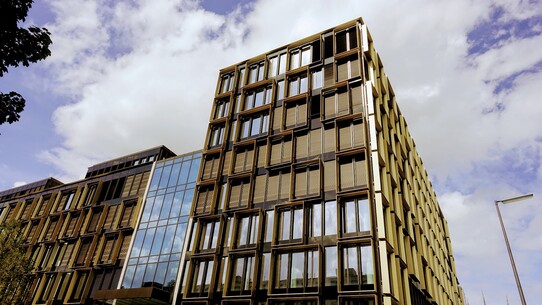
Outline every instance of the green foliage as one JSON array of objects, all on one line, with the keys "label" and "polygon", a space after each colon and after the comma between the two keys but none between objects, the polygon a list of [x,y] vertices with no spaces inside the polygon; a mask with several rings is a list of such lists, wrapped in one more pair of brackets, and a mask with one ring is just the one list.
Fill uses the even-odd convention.
[{"label": "green foliage", "polygon": [[[20,27],[20,23],[25,21],[28,11],[32,5],[33,0],[0,0],[0,77],[7,73],[9,67],[16,67],[20,65],[27,66],[31,63],[34,63],[47,57],[51,54],[49,47],[52,42],[50,38],[50,32],[45,28],[40,28],[33,26],[26,28]],[[24,110],[25,102],[24,98],[16,92],[11,92],[7,94],[0,93],[0,124],[17,122],[20,117],[20,113]]]},{"label": "green foliage", "polygon": [[18,222],[6,223],[0,225],[0,305],[22,304],[26,303],[24,299],[27,288],[30,283],[28,275],[32,269],[32,262],[25,254],[26,250],[22,246],[25,241],[25,237],[22,233],[22,225]]}]

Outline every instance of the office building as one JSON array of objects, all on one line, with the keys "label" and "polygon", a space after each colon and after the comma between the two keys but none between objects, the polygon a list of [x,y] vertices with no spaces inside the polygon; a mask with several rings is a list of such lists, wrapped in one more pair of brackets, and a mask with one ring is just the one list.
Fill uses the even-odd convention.
[{"label": "office building", "polygon": [[361,19],[357,19],[222,69],[219,74],[193,207],[193,226],[184,260],[182,282],[175,302],[179,304],[354,304],[463,305],[462,292],[457,279],[448,228],[432,187],[382,64],[366,26]]},{"label": "office building", "polygon": [[[33,261],[32,281],[26,291],[28,304],[100,304],[99,293],[119,287],[123,266],[129,271],[123,280],[129,283],[128,287],[158,287],[169,303],[169,292],[176,281],[181,249],[200,162],[200,152],[178,156],[163,146],[154,148],[91,166],[83,180],[65,184],[53,178],[43,180],[0,192],[0,222],[21,221],[27,241],[24,245],[27,254]],[[146,201],[144,195],[148,187]],[[137,223],[140,227],[134,232]]]}]

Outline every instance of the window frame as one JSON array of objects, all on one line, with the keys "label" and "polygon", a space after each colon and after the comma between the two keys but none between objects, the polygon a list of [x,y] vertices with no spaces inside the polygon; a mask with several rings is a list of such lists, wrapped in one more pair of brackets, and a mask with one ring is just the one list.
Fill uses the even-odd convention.
[{"label": "window frame", "polygon": [[235,71],[229,71],[221,74],[219,81],[217,90],[217,94],[222,94],[228,92],[230,92],[233,88],[234,81]]},{"label": "window frame", "polygon": [[[373,224],[372,210],[369,197],[369,193],[362,193],[362,194],[350,197],[346,197],[340,198],[340,226],[341,238],[357,237],[362,236],[371,236],[373,229]],[[355,228],[352,231],[348,226],[348,224],[353,224]],[[347,205],[352,203],[354,211],[351,211],[352,207],[350,209]]]},{"label": "window frame", "polygon": [[[340,283],[339,288],[339,292],[346,291],[376,291],[377,276],[377,272],[375,272],[375,256],[373,243],[370,241],[365,241],[367,242],[339,244],[338,256],[339,262],[339,279]],[[368,249],[371,261],[369,266],[372,273],[364,274],[363,265],[368,263],[363,261],[363,257],[362,248]],[[356,249],[355,260],[356,268],[350,268],[350,264],[346,262],[345,254],[348,249]],[[358,283],[348,284],[345,278],[345,268],[354,269]],[[368,275],[372,275],[371,282],[367,281],[363,282],[363,277]]]},{"label": "window frame", "polygon": [[274,209],[274,230],[272,236],[273,236],[272,243],[274,245],[282,245],[289,244],[287,245],[303,244],[306,233],[305,218],[306,211],[303,202],[294,202],[281,205],[276,205]]},{"label": "window frame", "polygon": [[[263,111],[252,114],[241,116],[239,120],[238,127],[238,142],[260,137],[265,136],[269,134],[270,120],[270,115],[269,111]],[[253,134],[255,123],[257,120],[259,125],[257,132]]]},{"label": "window frame", "polygon": [[[271,293],[307,293],[316,292],[319,290],[321,275],[320,269],[322,254],[319,245],[309,245],[294,249],[273,249],[272,252],[273,265],[274,267],[271,273],[273,278],[270,287]],[[302,277],[302,284],[296,287],[292,287],[293,280],[292,277],[293,275],[294,255],[302,254],[303,268],[300,274]],[[309,267],[312,266],[312,274],[316,271],[317,278],[313,277],[309,278]],[[282,271],[286,271],[285,287],[281,283],[285,279],[281,276]],[[283,257],[287,258],[286,268],[284,269],[282,263]],[[316,253],[316,263],[314,258]],[[312,281],[312,285],[308,284]]]},{"label": "window frame", "polygon": [[[256,249],[261,242],[262,228],[262,223],[263,213],[258,209],[248,210],[234,213],[233,224],[234,230],[230,246],[230,251],[252,249]],[[246,232],[244,228],[245,219],[246,221]],[[240,240],[245,236],[244,241]]]}]

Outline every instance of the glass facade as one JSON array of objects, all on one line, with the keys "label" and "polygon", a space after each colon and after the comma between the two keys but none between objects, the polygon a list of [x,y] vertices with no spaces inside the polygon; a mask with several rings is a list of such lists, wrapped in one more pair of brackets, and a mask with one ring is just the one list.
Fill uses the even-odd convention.
[{"label": "glass facade", "polygon": [[63,184],[51,178],[43,181],[27,185],[0,193],[0,223],[20,220],[26,240],[23,246],[33,261],[33,271],[30,275],[30,284],[24,288],[25,304],[96,304],[99,291],[117,288],[133,235],[139,209],[150,178],[150,173],[155,160],[161,160],[175,155],[163,146],[146,150],[89,167],[86,178],[72,183]]},{"label": "glass facade", "polygon": [[153,171],[146,199],[142,208],[142,212],[122,284],[122,288],[155,287],[166,290],[171,291],[175,285],[190,212],[201,159],[201,152],[184,155],[157,162]]}]

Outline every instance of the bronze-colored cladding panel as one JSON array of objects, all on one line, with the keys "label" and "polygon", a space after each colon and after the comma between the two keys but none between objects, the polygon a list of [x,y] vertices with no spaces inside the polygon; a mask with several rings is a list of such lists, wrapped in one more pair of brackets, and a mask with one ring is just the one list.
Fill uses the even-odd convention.
[{"label": "bronze-colored cladding panel", "polygon": [[[448,230],[437,220],[442,218],[435,196],[400,111],[367,27],[360,18],[231,66],[220,71],[207,139],[208,160],[197,186],[203,192],[212,188],[214,193],[198,204],[194,216],[200,219],[221,218],[224,225],[215,231],[219,245],[206,253],[187,253],[185,260],[184,290],[179,291],[178,303],[228,303],[250,299],[252,303],[284,304],[295,299],[305,304],[358,301],[373,304],[382,299],[385,304],[409,304],[402,296],[408,295],[409,283],[413,281],[425,290],[428,300],[439,299],[448,304],[464,304],[453,268],[440,269],[436,262],[449,261],[452,253],[446,245]],[[226,102],[219,102],[231,93],[236,105],[226,111]],[[304,276],[312,265],[317,266],[316,278]],[[202,277],[210,280],[208,289],[203,289]],[[334,272],[326,267],[335,263],[335,276],[325,275]],[[427,273],[427,268],[443,271]],[[202,207],[212,206],[202,214]],[[318,255],[309,256],[315,248]],[[241,243],[250,239],[250,245]],[[428,251],[429,246],[437,252]]]}]

